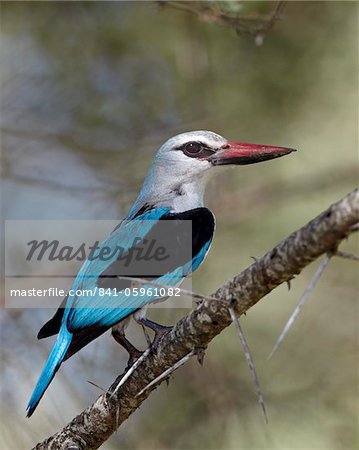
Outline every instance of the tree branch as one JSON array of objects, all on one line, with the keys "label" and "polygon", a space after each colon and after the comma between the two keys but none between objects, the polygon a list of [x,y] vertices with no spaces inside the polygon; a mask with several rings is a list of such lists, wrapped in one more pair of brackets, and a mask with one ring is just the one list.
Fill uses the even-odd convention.
[{"label": "tree branch", "polygon": [[[142,403],[158,385],[149,387],[141,395],[137,394],[162,373],[180,361],[191,352],[203,351],[211,340],[232,323],[229,309],[223,301],[224,299],[239,317],[276,287],[284,282],[288,282],[305,267],[321,255],[328,252],[335,251],[339,244],[355,229],[359,219],[359,192],[357,188],[297,231],[293,233],[245,270],[222,286],[213,296],[221,301],[203,300],[190,314],[179,321],[170,333],[162,338],[155,353],[148,355],[115,395],[104,393],[90,406],[76,417],[62,430],[35,447],[36,450],[61,449],[98,449],[109,437]],[[113,391],[124,374],[121,374],[110,388],[109,392]]]},{"label": "tree branch", "polygon": [[164,7],[169,7],[190,13],[196,15],[200,20],[235,29],[238,34],[247,34],[262,37],[270,31],[278,20],[282,19],[284,9],[286,5],[287,1],[279,1],[271,12],[265,16],[256,14],[248,15],[241,14],[237,12],[223,10],[218,3],[199,1],[201,2],[189,1],[191,2],[179,1],[158,1],[159,6]]}]

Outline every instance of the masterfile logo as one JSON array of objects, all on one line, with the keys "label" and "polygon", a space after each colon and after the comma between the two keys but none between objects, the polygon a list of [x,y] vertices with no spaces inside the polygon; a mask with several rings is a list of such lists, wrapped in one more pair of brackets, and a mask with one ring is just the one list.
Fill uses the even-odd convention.
[{"label": "masterfile logo", "polygon": [[102,244],[98,241],[88,247],[84,242],[77,248],[70,246],[61,246],[60,241],[56,240],[51,241],[45,240],[40,241],[34,240],[27,243],[30,248],[25,260],[30,261],[33,259],[53,261],[57,260],[62,261],[84,261],[86,260],[93,261],[97,259],[101,261],[111,261],[115,259],[119,261],[124,261],[124,264],[127,268],[133,260],[139,260],[150,261],[154,260],[161,261],[170,258],[170,255],[165,247],[158,244],[157,240],[153,238],[151,240],[140,237],[135,237],[128,249],[116,244],[114,247]]},{"label": "masterfile logo", "polygon": [[[80,299],[85,297],[96,299],[96,307],[123,307],[135,298],[139,299],[135,306],[153,298],[158,302],[165,297],[181,297],[178,284],[192,272],[192,221],[121,221],[121,228],[118,221],[17,221],[6,221],[5,228],[5,306],[10,307],[58,307],[59,302],[66,296],[73,296]],[[191,307],[191,300],[186,299],[185,303],[176,301],[175,307]],[[186,289],[191,288],[187,280]],[[104,300],[97,302],[100,297]]]}]

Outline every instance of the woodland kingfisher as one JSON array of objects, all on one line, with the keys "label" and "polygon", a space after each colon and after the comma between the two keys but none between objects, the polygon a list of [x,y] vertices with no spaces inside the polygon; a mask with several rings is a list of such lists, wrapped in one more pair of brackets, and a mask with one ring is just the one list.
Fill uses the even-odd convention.
[{"label": "woodland kingfisher", "polygon": [[[150,241],[163,239],[163,247],[171,244],[171,250],[177,254],[162,263],[160,271],[147,277],[142,274],[137,278],[144,278],[165,286],[177,286],[184,277],[196,270],[203,261],[209,249],[215,229],[215,219],[213,213],[204,206],[204,193],[206,182],[216,171],[217,167],[228,165],[245,165],[277,158],[291,153],[295,149],[230,141],[215,133],[208,131],[191,131],[171,137],[159,149],[149,170],[140,193],[127,216],[104,241],[99,244],[99,248],[120,246],[128,253]],[[140,352],[126,339],[124,329],[130,315],[143,326],[152,329],[156,335],[151,345],[155,346],[159,338],[170,329],[146,319],[145,307],[157,300],[150,289],[145,296],[124,295],[124,289],[133,289],[133,278],[137,274],[131,273],[132,281],[124,276],[126,259],[115,256],[109,259],[87,259],[82,266],[74,282],[72,291],[80,292],[85,289],[110,288],[114,294],[105,299],[100,296],[67,295],[54,315],[39,331],[37,338],[41,339],[57,334],[57,339],[47,360],[27,406],[27,417],[31,416],[62,363],[106,331],[112,328],[112,336],[135,358]],[[182,250],[185,245],[179,224],[184,221],[191,221],[191,248],[189,253]],[[170,223],[170,233],[161,233],[159,226],[164,221]]]}]

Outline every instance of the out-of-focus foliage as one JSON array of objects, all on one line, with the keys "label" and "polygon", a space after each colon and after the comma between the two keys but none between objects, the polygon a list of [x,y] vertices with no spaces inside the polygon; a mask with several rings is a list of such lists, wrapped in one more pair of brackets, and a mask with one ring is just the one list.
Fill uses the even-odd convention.
[{"label": "out-of-focus foliage", "polygon": [[[1,2],[1,32],[3,217],[8,219],[75,218],[121,218],[134,199],[155,150],[168,136],[192,129],[210,129],[233,139],[297,147],[298,153],[269,163],[233,169],[218,175],[207,191],[207,203],[217,215],[217,235],[204,266],[194,275],[195,290],[209,293],[291,232],[354,187],[357,177],[357,3],[348,2],[289,2],[276,26],[267,34],[261,47],[256,45],[253,36],[237,35],[234,30],[201,20],[193,14],[148,2]],[[358,346],[356,291],[357,275],[353,261],[333,260],[283,346],[270,362],[265,361],[284,323],[314,271],[315,264],[294,281],[290,292],[283,285],[241,319],[254,355],[269,410],[269,427],[263,422],[234,330],[225,331],[208,349],[203,369],[193,361],[180,371],[167,388],[163,385],[103,448],[154,449],[226,449],[257,448],[356,449],[358,392],[357,366]],[[54,432],[96,397],[98,392],[86,383],[88,379],[106,387],[126,364],[126,356],[107,334],[64,364],[31,421],[25,419],[25,405],[53,341],[36,341],[36,333],[51,311],[7,310],[1,312],[2,338],[2,417],[4,449],[23,449]],[[268,14],[276,4],[267,2],[215,2],[228,13]],[[151,312],[152,317],[169,324],[186,312],[170,309]],[[144,346],[142,334],[133,326],[129,335],[138,344]],[[355,251],[354,237],[342,248]]]}]

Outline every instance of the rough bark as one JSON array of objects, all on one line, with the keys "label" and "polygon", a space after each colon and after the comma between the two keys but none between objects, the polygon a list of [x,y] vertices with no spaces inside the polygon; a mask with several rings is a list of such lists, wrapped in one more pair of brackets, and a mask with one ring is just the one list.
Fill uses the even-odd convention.
[{"label": "rough bark", "polygon": [[[150,354],[129,378],[114,397],[106,393],[102,395],[90,406],[76,417],[60,431],[35,447],[35,449],[98,449],[109,437],[142,403],[156,386],[146,390],[142,395],[135,397],[151,381],[194,349],[202,349],[226,327],[232,323],[225,302],[203,300],[190,314],[179,321],[170,333],[162,338],[155,354]],[[227,301],[240,316],[281,283],[289,281],[310,263],[323,254],[335,251],[338,246],[357,226],[359,218],[359,190],[356,189],[298,230],[293,233],[245,270],[218,289],[212,296]],[[113,390],[123,375],[118,377],[109,390]]]}]

